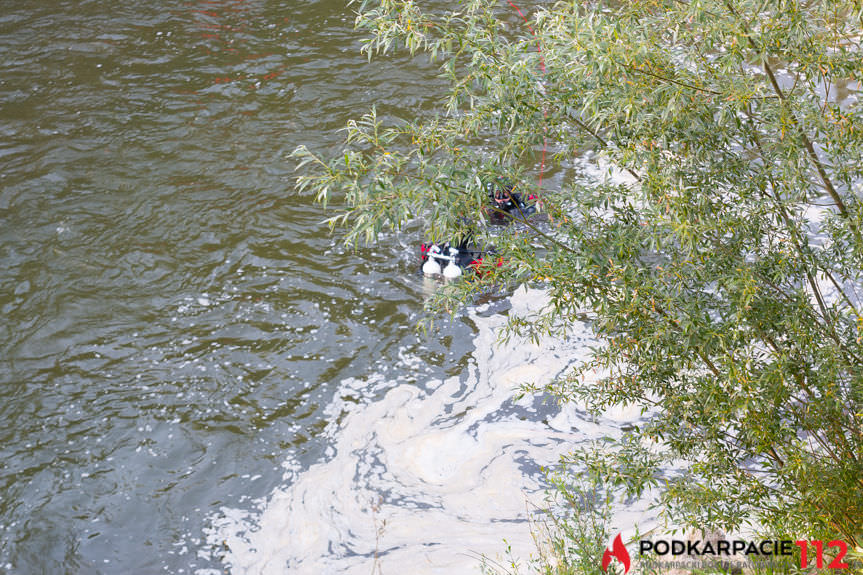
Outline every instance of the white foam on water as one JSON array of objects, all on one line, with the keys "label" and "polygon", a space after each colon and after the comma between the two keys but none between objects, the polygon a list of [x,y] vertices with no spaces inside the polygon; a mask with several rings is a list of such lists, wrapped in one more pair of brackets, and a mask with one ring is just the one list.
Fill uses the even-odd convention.
[{"label": "white foam on water", "polygon": [[[359,403],[338,399],[327,409],[331,423],[326,432],[333,448],[328,459],[302,471],[290,464],[289,483],[260,503],[260,514],[224,508],[207,539],[227,552],[224,559],[234,575],[330,573],[368,575],[378,560],[381,573],[446,574],[478,573],[480,554],[500,560],[507,544],[524,561],[535,549],[527,519],[532,505],[542,505],[544,486],[538,466],[549,466],[580,443],[605,436],[618,436],[620,423],[638,419],[638,413],[618,412],[600,421],[588,421],[575,406],[536,408],[533,396],[514,404],[514,391],[522,383],[544,384],[585,356],[592,337],[585,325],[573,325],[573,336],[566,341],[547,339],[537,345],[518,341],[496,345],[497,333],[507,319],[500,315],[481,317],[471,314],[478,330],[473,361],[465,374],[442,381],[428,381],[424,387],[384,380],[381,374],[364,381],[346,379],[337,397],[367,395],[370,390],[392,388],[380,399]],[[547,296],[540,290],[521,289],[512,297],[513,312],[522,314],[543,304]],[[621,519],[629,527],[639,517],[631,512]],[[402,358],[419,372],[423,366],[414,358]]]}]

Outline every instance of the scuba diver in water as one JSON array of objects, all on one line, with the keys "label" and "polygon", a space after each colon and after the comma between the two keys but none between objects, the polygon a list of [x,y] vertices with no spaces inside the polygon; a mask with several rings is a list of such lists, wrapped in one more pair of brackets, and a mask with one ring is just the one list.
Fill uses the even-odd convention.
[{"label": "scuba diver in water", "polygon": [[[483,256],[494,252],[494,248],[482,249],[473,244],[473,231],[468,231],[462,238],[456,241],[437,244],[433,243],[423,243],[420,248],[423,274],[432,275],[442,274],[448,278],[460,277],[465,269],[477,268],[482,264]],[[485,188],[489,196],[490,203],[482,209],[491,225],[505,225],[514,220],[526,218],[537,212],[536,205],[525,202],[521,194],[514,192],[515,185],[505,178],[486,183]],[[537,200],[536,196],[530,194],[528,201]]]},{"label": "scuba diver in water", "polygon": [[[524,219],[537,211],[535,205],[526,203],[520,194],[514,191],[515,185],[508,180],[501,179],[496,181],[487,183],[486,189],[492,204],[486,209],[490,223],[497,225],[505,225],[518,218]],[[528,201],[537,200],[536,196],[530,194]]]}]

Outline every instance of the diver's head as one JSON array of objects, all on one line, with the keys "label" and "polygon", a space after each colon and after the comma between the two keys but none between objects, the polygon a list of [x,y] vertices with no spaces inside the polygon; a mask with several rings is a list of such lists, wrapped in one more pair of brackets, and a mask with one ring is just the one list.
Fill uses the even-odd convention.
[{"label": "diver's head", "polygon": [[486,187],[495,203],[500,204],[504,204],[512,198],[512,192],[515,187],[513,183],[509,180],[504,178],[500,178],[493,182],[489,182]]}]

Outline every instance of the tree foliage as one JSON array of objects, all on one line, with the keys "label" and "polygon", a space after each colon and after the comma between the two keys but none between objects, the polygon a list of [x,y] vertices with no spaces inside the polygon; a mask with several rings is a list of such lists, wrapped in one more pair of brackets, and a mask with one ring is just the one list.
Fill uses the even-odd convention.
[{"label": "tree foliage", "polygon": [[597,411],[616,404],[640,404],[650,417],[615,450],[595,451],[588,459],[591,469],[636,491],[660,482],[660,469],[672,462],[687,463],[681,476],[662,478],[662,501],[672,520],[700,526],[733,528],[752,521],[777,533],[863,542],[863,286],[863,112],[858,99],[863,79],[863,3],[859,0],[580,0],[535,7],[525,23],[504,1],[466,0],[446,9],[425,9],[411,0],[364,1],[356,23],[371,33],[364,47],[370,58],[402,48],[437,60],[451,87],[437,117],[379,119],[373,112],[348,126],[344,155],[324,159],[301,147],[295,152],[304,168],[297,187],[315,192],[321,201],[343,193],[346,207],[330,223],[346,226],[348,241],[370,240],[421,216],[435,239],[464,231],[467,213],[477,234],[485,238],[482,180],[505,173],[524,189],[535,189],[525,167],[535,165],[545,141],[552,148],[549,164],[562,167],[589,151],[621,177],[596,183],[570,177],[557,189],[540,190],[550,224],[528,230],[513,226],[493,239],[508,264],[452,288],[443,297],[462,298],[504,281],[547,281],[551,304],[537,317],[512,320],[516,331],[559,331],[586,312],[601,344],[587,363],[548,387],[562,399],[586,400]]}]

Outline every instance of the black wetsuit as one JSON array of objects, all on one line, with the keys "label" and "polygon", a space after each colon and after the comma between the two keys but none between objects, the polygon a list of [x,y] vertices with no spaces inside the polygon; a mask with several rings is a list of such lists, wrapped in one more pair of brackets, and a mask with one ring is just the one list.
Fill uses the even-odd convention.
[{"label": "black wetsuit", "polygon": [[489,214],[491,222],[496,224],[507,223],[514,218],[523,218],[533,214],[536,210],[535,206],[527,204],[523,199],[521,194],[515,193],[510,191],[506,191],[503,201],[499,199],[501,195],[498,191],[497,199],[494,192],[490,194],[491,204]]},{"label": "black wetsuit", "polygon": [[[535,206],[527,204],[523,199],[521,194],[513,193],[514,186],[507,183],[491,183],[485,187],[489,191],[490,205],[485,209],[489,222],[494,225],[505,225],[516,219],[523,219],[536,212]],[[423,264],[428,260],[430,251],[435,245],[441,254],[449,255],[449,247],[455,247],[458,252],[455,257],[455,264],[462,268],[479,265],[484,255],[494,253],[493,247],[484,250],[475,245],[472,231],[468,231],[461,239],[439,244],[425,243],[421,244],[421,259]],[[437,259],[441,265],[445,265],[445,260]],[[528,200],[533,200],[532,195]]]},{"label": "black wetsuit", "polygon": [[[427,243],[421,244],[421,263],[425,263],[428,259],[429,253],[433,246],[437,246],[439,252],[445,255],[449,255],[449,248],[454,247],[457,251],[454,263],[463,269],[479,263],[485,253],[488,253],[494,250],[483,250],[472,244],[473,240],[473,234],[469,232],[458,243],[454,245],[450,242],[446,242],[439,244]],[[446,261],[438,260],[441,265],[446,265]]]}]

